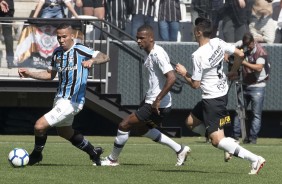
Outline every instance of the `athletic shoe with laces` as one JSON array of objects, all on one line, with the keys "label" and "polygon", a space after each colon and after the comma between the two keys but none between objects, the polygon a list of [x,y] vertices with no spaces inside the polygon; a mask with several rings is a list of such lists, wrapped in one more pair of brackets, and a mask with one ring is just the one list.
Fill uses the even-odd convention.
[{"label": "athletic shoe with laces", "polygon": [[42,161],[43,157],[42,152],[38,152],[34,151],[29,155],[29,160],[28,165],[32,166],[33,165]]},{"label": "athletic shoe with laces", "polygon": [[182,146],[181,150],[180,150],[178,154],[177,152],[177,162],[175,166],[179,166],[184,165],[185,160],[186,161],[188,154],[189,154],[191,153],[191,149],[187,146]]},{"label": "athletic shoe with laces", "polygon": [[100,166],[101,166],[101,161],[100,156],[103,152],[104,151],[103,148],[99,147],[95,147],[94,150],[95,155],[90,156],[90,160],[92,160],[94,162],[93,165]]},{"label": "athletic shoe with laces", "polygon": [[258,160],[252,163],[251,166],[251,172],[250,170],[249,175],[253,175],[258,174],[260,170],[264,165],[266,161],[263,157],[259,156],[258,155]]},{"label": "athletic shoe with laces", "polygon": [[103,159],[102,158],[101,165],[104,166],[118,166],[119,164],[117,160],[113,160],[108,157],[107,157]]}]

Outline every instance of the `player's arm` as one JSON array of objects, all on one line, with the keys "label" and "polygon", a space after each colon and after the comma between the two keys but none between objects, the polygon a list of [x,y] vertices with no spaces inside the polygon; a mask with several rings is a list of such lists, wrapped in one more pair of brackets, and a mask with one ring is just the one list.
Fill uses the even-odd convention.
[{"label": "player's arm", "polygon": [[188,73],[186,68],[182,65],[178,63],[175,68],[176,71],[179,75],[183,76],[183,77],[192,88],[196,89],[200,87],[200,81],[193,80],[191,75]]},{"label": "player's arm", "polygon": [[102,64],[108,62],[110,60],[109,56],[101,52],[99,52],[96,56],[86,61],[82,62],[83,67],[90,68],[91,68],[93,64]]},{"label": "player's arm", "polygon": [[159,114],[159,110],[158,110],[160,105],[161,99],[170,91],[176,80],[176,78],[175,74],[173,70],[170,71],[164,74],[165,78],[166,76],[166,81],[164,86],[163,88],[156,98],[152,105],[153,111]]},{"label": "player's arm", "polygon": [[20,77],[37,79],[38,80],[53,80],[55,77],[57,73],[55,70],[49,70],[37,72],[32,72],[25,68],[19,68],[18,71]]},{"label": "player's arm", "polygon": [[[254,64],[250,63],[245,60],[242,62],[242,65],[251,69],[252,70],[259,72],[261,72],[264,67],[264,64]],[[264,60],[264,58],[260,57],[259,59],[258,57],[258,61],[260,58],[260,60]]]},{"label": "player's arm", "polygon": [[237,72],[244,59],[244,54],[242,50],[237,48],[236,47],[233,56],[234,54],[234,62],[230,71],[231,72]]}]

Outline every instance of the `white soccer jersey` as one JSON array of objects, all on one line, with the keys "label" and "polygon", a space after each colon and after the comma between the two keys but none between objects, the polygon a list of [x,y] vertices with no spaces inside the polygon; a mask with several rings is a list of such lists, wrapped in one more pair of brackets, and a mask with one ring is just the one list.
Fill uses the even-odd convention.
[{"label": "white soccer jersey", "polygon": [[[163,88],[166,81],[166,77],[163,75],[172,70],[173,70],[172,66],[171,66],[169,57],[166,52],[163,48],[155,44],[154,47],[149,54],[145,60],[144,65],[148,70],[149,72],[149,88],[146,94],[145,103],[147,103],[152,104],[155,100],[156,98]],[[169,91],[166,96],[162,99],[160,104],[160,108],[170,107],[171,105],[171,95]]]},{"label": "white soccer jersey", "polygon": [[202,81],[200,86],[202,90],[202,98],[205,99],[215,98],[223,96],[228,93],[228,87],[227,80],[226,76],[223,71],[224,53],[233,54],[235,50],[235,46],[224,41],[218,38],[210,39],[208,43],[200,47],[192,54],[193,70],[192,79],[198,81]]}]

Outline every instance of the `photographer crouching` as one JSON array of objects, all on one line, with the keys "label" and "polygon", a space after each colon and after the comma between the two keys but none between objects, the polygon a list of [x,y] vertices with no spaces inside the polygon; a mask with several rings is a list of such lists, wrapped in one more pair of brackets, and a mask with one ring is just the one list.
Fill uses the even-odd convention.
[{"label": "photographer crouching", "polygon": [[[256,144],[257,140],[258,134],[261,128],[261,118],[262,112],[265,93],[266,82],[269,76],[270,65],[267,58],[267,53],[263,46],[254,40],[253,34],[249,33],[245,33],[242,40],[235,44],[237,48],[241,48],[244,52],[245,58],[242,63],[242,75],[243,93],[245,109],[251,104],[251,115],[246,122],[247,128],[247,135],[243,142],[243,143],[248,144]],[[241,129],[240,120],[237,113],[234,119],[233,136],[238,141],[241,134]]]}]

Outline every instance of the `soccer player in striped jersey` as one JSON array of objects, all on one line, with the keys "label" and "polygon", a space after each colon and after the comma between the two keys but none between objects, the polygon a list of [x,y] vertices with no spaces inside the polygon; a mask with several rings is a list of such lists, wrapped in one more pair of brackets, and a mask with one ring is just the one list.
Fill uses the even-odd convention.
[{"label": "soccer player in striped jersey", "polygon": [[93,64],[101,64],[109,61],[109,57],[100,51],[95,51],[79,43],[75,43],[73,31],[72,27],[68,24],[60,24],[57,29],[57,39],[60,46],[54,50],[52,57],[51,65],[45,70],[47,71],[33,72],[25,68],[19,68],[18,70],[20,77],[31,78],[41,80],[53,80],[58,74],[59,84],[54,100],[53,109],[37,120],[34,127],[35,141],[35,146],[30,156],[29,165],[33,165],[41,161],[43,157],[42,152],[47,140],[47,131],[52,127],[56,127],[58,135],[70,141],[73,145],[87,153],[96,166],[101,164],[100,157],[103,151],[101,147],[95,147],[87,140],[86,140],[82,134],[72,128],[74,116],[81,111],[85,102],[85,93],[88,74],[88,69],[92,67]]}]

